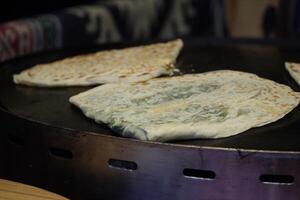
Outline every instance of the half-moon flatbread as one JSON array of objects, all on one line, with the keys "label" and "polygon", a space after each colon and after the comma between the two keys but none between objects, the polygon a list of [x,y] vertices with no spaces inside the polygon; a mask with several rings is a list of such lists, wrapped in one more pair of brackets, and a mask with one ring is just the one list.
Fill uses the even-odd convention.
[{"label": "half-moon flatbread", "polygon": [[231,136],[245,131],[253,127],[258,127],[276,121],[284,116],[298,105],[300,95],[287,86],[277,83],[273,81],[261,78],[253,74],[242,72],[226,70],[221,70],[198,74],[190,74],[179,76],[153,79],[146,82],[126,84],[109,84],[103,85],[77,95],[70,98],[70,102],[80,108],[86,116],[93,119],[99,123],[105,123],[115,131],[123,136],[144,140],[159,141],[163,141],[198,138],[219,138]]},{"label": "half-moon flatbread", "polygon": [[285,65],[286,69],[289,73],[290,75],[298,84],[300,87],[300,64],[296,63],[292,63],[286,62]]},{"label": "half-moon flatbread", "polygon": [[64,59],[50,63],[40,64],[13,76],[15,83],[33,86],[46,87],[81,86],[94,85],[106,83],[119,82],[134,82],[143,81],[163,75],[172,75],[174,68],[174,64],[179,53],[183,46],[182,40],[179,39],[169,42],[128,48],[116,50],[108,50],[86,55],[81,55]]}]

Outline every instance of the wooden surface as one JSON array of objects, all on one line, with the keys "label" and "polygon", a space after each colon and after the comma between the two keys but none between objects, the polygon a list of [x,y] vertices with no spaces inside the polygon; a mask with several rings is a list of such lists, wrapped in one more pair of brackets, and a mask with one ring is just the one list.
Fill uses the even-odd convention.
[{"label": "wooden surface", "polygon": [[31,186],[6,180],[0,179],[0,200],[67,200],[67,198],[61,196],[45,190]]}]

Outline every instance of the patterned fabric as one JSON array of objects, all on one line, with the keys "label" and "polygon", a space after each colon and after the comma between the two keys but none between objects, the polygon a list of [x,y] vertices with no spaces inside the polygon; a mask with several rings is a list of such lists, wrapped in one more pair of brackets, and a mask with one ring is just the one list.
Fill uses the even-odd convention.
[{"label": "patterned fabric", "polygon": [[6,60],[10,58],[35,52],[42,50],[50,49],[54,48],[58,48],[62,46],[62,29],[61,24],[58,18],[54,15],[44,15],[34,19],[26,20],[20,20],[12,22],[6,23],[0,26],[0,61]]},{"label": "patterned fabric", "polygon": [[52,49],[83,45],[98,44],[110,42],[131,41],[155,39],[171,39],[177,37],[184,37],[196,35],[208,35],[215,34],[214,27],[218,27],[218,35],[222,35],[222,29],[218,26],[213,25],[214,20],[215,15],[211,13],[211,2],[217,3],[221,0],[204,0],[200,1],[196,0],[109,0],[89,5],[72,7],[60,12],[44,15],[29,19],[21,20],[0,24],[0,61],[2,61],[23,55],[48,49]]}]

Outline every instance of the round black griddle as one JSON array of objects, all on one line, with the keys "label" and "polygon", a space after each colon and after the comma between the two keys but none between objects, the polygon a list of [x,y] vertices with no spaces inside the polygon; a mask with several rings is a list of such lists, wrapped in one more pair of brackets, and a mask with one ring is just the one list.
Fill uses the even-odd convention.
[{"label": "round black griddle", "polygon": [[[16,85],[12,81],[12,75],[35,64],[53,61],[68,56],[106,49],[126,47],[134,44],[116,44],[90,48],[68,49],[40,53],[16,59],[0,64],[0,122],[0,178],[10,179],[43,188],[73,199],[113,199],[124,200],[181,199],[200,200],[217,199],[228,200],[237,199],[250,200],[281,199],[298,200],[300,187],[300,110],[299,106],[281,120],[262,127],[252,129],[235,136],[221,139],[209,140],[200,139],[196,140],[174,141],[168,143],[148,142],[120,137],[103,124],[97,124],[83,115],[80,110],[68,102],[69,97],[92,87],[46,88],[38,88]],[[300,61],[300,45],[290,44],[270,44],[252,41],[234,41],[198,40],[185,41],[185,45],[176,65],[185,73],[205,72],[210,70],[227,69],[246,71],[290,86],[296,91],[300,91],[299,87],[284,69],[284,61]]]},{"label": "round black griddle", "polygon": [[[32,66],[39,63],[45,63],[73,55],[92,52],[98,50],[127,47],[133,45],[122,45],[118,44],[101,47],[96,47],[84,49],[60,50],[40,53],[20,58],[0,64],[0,104],[7,112],[20,117],[52,126],[71,129],[82,132],[91,132],[99,134],[118,136],[103,124],[97,124],[92,120],[86,118],[79,109],[67,102],[70,97],[93,87],[44,88],[40,88],[17,85],[12,82],[12,75]],[[226,69],[237,70],[254,73],[264,78],[270,79],[280,83],[288,85],[296,91],[300,91],[299,87],[286,71],[284,67],[284,61],[300,61],[300,54],[297,48],[290,48],[279,46],[264,44],[250,44],[241,43],[233,44],[221,42],[213,44],[197,40],[192,42],[186,41],[183,49],[177,61],[177,66],[183,73],[199,73],[214,70]],[[252,129],[235,136],[216,140],[204,139],[177,141],[169,142],[178,144],[187,145],[215,147],[260,150],[291,151],[300,151],[300,108],[299,106],[290,113],[278,121],[262,127]]]}]

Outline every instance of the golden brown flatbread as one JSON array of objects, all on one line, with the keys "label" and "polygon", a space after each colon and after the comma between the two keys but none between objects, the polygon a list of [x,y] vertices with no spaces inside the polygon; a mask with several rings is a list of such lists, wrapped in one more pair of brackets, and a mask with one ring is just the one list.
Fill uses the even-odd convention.
[{"label": "golden brown flatbread", "polygon": [[298,83],[299,87],[300,85],[300,64],[296,63],[292,63],[286,62],[285,65],[286,69],[294,80]]},{"label": "golden brown flatbread", "polygon": [[142,46],[126,48],[117,50],[108,50],[86,55],[81,55],[53,62],[52,63],[40,64],[33,67],[13,76],[15,83],[33,86],[44,87],[82,86],[102,84],[104,83],[123,82],[134,82],[143,81],[163,75],[172,75],[174,70],[174,64],[179,53],[183,46],[182,40],[178,39],[173,41]]}]

